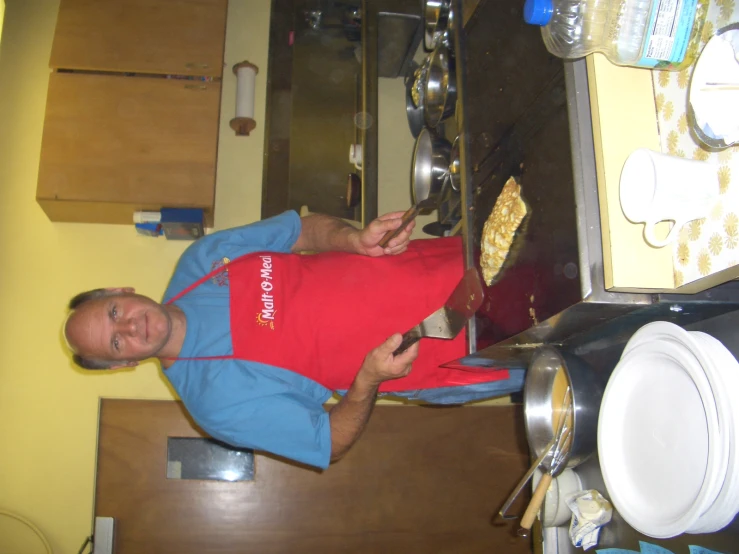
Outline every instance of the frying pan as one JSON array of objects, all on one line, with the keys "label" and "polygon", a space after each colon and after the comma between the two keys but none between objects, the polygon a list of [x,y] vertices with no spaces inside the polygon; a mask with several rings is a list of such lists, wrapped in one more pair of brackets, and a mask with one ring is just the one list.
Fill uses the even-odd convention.
[{"label": "frying pan", "polygon": [[450,4],[451,0],[425,0],[423,7],[424,35],[423,45],[425,50],[430,52],[443,38],[450,28],[452,22],[450,18],[452,14],[452,10]]},{"label": "frying pan", "polygon": [[388,231],[379,244],[383,248],[394,238],[420,213],[435,208],[442,195],[444,185],[448,178],[450,161],[451,145],[449,141],[427,128],[423,128],[417,137],[414,149],[411,178],[413,199],[414,205],[404,213],[401,224],[396,230]]},{"label": "frying pan", "polygon": [[424,116],[427,127],[436,128],[441,122],[454,115],[457,100],[455,58],[449,48],[443,42],[435,48],[429,59],[428,69],[425,74],[424,89]]},{"label": "frying pan", "polygon": [[[406,95],[406,113],[410,130],[414,140],[419,134],[424,127],[423,98],[423,86],[418,87],[418,105],[414,104],[412,91],[417,85],[415,73],[418,68],[419,70],[419,65],[412,61],[405,77]],[[421,85],[423,82],[423,74],[427,69],[425,64],[420,66],[421,78]]]}]

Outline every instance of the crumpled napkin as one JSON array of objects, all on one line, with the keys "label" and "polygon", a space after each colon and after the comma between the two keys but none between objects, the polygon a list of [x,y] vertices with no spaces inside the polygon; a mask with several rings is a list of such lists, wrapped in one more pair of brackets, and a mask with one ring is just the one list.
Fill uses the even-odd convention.
[{"label": "crumpled napkin", "polygon": [[600,528],[611,520],[613,510],[611,504],[596,490],[587,490],[574,493],[565,499],[567,505],[573,513],[569,529],[570,540],[575,547],[582,547],[585,551],[597,544]]}]

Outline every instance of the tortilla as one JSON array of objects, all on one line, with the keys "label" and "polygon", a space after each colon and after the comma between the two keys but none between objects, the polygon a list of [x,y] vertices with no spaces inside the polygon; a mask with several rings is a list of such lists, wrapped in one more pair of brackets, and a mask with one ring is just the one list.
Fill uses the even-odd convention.
[{"label": "tortilla", "polygon": [[489,287],[501,270],[512,245],[515,234],[527,213],[527,207],[521,196],[521,187],[516,182],[514,178],[509,178],[498,197],[491,213],[484,225],[481,243],[481,253],[480,266],[486,283]]}]

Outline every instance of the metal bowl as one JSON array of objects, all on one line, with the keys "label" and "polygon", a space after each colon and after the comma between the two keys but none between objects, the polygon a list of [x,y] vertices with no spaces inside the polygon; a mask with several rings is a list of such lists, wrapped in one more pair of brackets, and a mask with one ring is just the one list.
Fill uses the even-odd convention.
[{"label": "metal bowl", "polygon": [[581,359],[571,354],[547,346],[539,349],[532,357],[527,373],[524,391],[525,424],[529,446],[537,458],[553,438],[556,419],[553,408],[553,401],[558,403],[560,399],[553,398],[553,390],[555,377],[560,368],[564,369],[570,389],[573,409],[572,443],[562,467],[575,467],[584,461],[597,450],[597,428],[599,411],[605,383],[599,374]]},{"label": "metal bowl", "polygon": [[457,97],[455,63],[454,58],[445,44],[439,44],[429,58],[428,69],[425,75],[423,91],[424,97],[423,105],[425,122],[428,127],[435,128],[444,120],[454,115]]},{"label": "metal bowl", "polygon": [[[405,77],[406,95],[406,113],[410,130],[413,137],[417,138],[424,125],[423,101],[424,93],[424,88],[423,86],[425,67],[412,63]],[[418,106],[413,100],[412,90],[418,85],[415,75],[416,70],[420,68],[421,73],[420,80],[422,85],[418,87]]]},{"label": "metal bowl", "polygon": [[424,0],[423,5],[424,35],[423,44],[424,48],[427,52],[431,52],[445,37],[452,21],[450,19],[452,12],[450,5],[450,0]]},{"label": "metal bowl", "polygon": [[[696,119],[695,113],[690,100],[690,92],[689,95],[686,114],[688,124],[688,129],[692,137],[698,142],[706,146],[710,151],[717,152],[739,144],[739,142],[728,143],[723,139],[709,135],[701,129]],[[716,31],[715,35],[718,36],[727,32],[739,30],[739,23],[732,23]],[[692,76],[689,90],[692,91]],[[735,43],[735,52],[738,49]]]},{"label": "metal bowl", "polygon": [[427,128],[423,128],[416,139],[413,156],[411,181],[413,201],[416,204],[427,199],[439,200],[448,173],[451,145],[447,140]]}]

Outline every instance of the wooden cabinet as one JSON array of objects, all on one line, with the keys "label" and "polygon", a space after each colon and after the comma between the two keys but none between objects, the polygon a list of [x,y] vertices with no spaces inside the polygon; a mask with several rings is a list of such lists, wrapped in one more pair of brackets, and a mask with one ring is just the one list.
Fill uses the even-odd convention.
[{"label": "wooden cabinet", "polygon": [[227,0],[61,0],[50,65],[56,70],[50,75],[36,199],[52,221],[131,224],[134,210],[157,210],[163,207],[200,207],[206,211],[206,224],[212,224],[220,105],[220,76],[222,72]]},{"label": "wooden cabinet", "polygon": [[[214,199],[220,89],[220,84],[161,78],[131,78],[114,75],[54,73],[50,78],[37,192],[37,199],[52,220],[121,223],[132,223],[131,214],[135,209],[170,207],[212,207]],[[91,208],[92,203],[108,203],[116,206],[103,211]]]},{"label": "wooden cabinet", "polygon": [[104,71],[217,76],[222,76],[227,0],[61,0],[50,61],[51,68],[69,68]]}]

